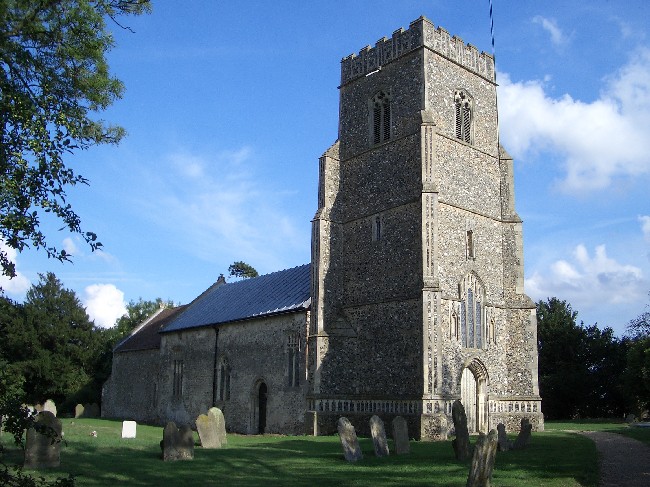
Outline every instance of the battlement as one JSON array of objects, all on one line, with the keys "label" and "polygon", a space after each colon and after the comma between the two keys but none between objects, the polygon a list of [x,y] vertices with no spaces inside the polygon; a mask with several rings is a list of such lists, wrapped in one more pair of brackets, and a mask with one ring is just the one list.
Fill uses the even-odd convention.
[{"label": "battlement", "polygon": [[375,47],[366,46],[358,54],[352,54],[342,59],[341,64],[341,86],[355,79],[377,70],[405,54],[421,47],[426,47],[491,81],[495,82],[494,67],[494,60],[492,56],[484,52],[479,53],[476,47],[470,44],[465,44],[461,38],[451,35],[442,27],[435,28],[434,23],[422,16],[411,23],[408,30],[401,28],[395,31],[390,39],[385,37],[376,42]]}]

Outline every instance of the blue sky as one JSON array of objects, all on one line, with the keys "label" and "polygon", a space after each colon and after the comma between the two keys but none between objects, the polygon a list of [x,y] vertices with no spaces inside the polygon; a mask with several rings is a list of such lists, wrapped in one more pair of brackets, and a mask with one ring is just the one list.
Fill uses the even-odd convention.
[{"label": "blue sky", "polygon": [[[339,60],[423,16],[480,49],[491,53],[489,1],[247,1],[155,1],[153,14],[124,20],[136,33],[114,28],[116,46],[109,55],[111,71],[126,84],[126,93],[101,118],[125,127],[129,135],[119,146],[100,147],[70,156],[68,164],[92,181],[89,187],[74,188],[69,195],[86,228],[98,233],[105,251],[91,253],[77,237],[59,232],[56,222],[44,223],[53,242],[74,254],[74,264],[62,264],[30,250],[15,256],[19,277],[0,283],[9,297],[20,301],[39,273],[52,271],[77,294],[99,326],[111,326],[129,300],[163,298],[186,304],[216,280],[234,260],[245,260],[264,274],[310,261],[310,221],[316,211],[317,159],[337,137]],[[569,302],[585,323],[612,327],[620,336],[629,320],[639,315],[650,301],[650,56],[650,3],[646,0],[594,0],[590,2],[493,0],[502,145],[515,157],[516,207],[524,223],[525,287],[534,301],[554,295]]]}]

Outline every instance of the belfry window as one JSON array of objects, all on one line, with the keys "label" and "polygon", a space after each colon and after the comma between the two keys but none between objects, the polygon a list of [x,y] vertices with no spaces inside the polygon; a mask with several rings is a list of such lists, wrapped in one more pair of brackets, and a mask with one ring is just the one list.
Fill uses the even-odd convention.
[{"label": "belfry window", "polygon": [[371,102],[371,125],[372,131],[371,135],[372,139],[372,144],[378,144],[389,140],[391,135],[391,118],[390,95],[383,91],[379,91],[373,98]]},{"label": "belfry window", "polygon": [[463,348],[483,348],[487,343],[488,333],[487,324],[484,315],[484,292],[481,284],[475,276],[469,275],[463,281],[460,287],[461,296],[460,331],[460,340]]},{"label": "belfry window", "polygon": [[455,137],[467,143],[471,143],[472,111],[472,100],[466,92],[462,90],[456,90],[454,94],[455,118]]}]

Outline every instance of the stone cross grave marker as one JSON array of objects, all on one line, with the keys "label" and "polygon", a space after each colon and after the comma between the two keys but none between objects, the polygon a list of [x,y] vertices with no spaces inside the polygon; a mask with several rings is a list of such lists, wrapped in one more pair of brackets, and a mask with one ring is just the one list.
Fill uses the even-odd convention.
[{"label": "stone cross grave marker", "polygon": [[390,456],[389,449],[383,420],[376,415],[373,415],[370,420],[370,428],[375,454],[378,457]]},{"label": "stone cross grave marker", "polygon": [[353,426],[346,417],[339,418],[337,427],[344,455],[346,461],[351,462],[355,462],[363,457],[355,430]]},{"label": "stone cross grave marker", "polygon": [[494,467],[498,441],[496,430],[491,430],[487,436],[483,433],[479,433],[479,437],[476,443],[467,482],[465,487],[490,487],[491,478]]},{"label": "stone cross grave marker", "polygon": [[512,442],[508,439],[505,426],[502,422],[497,425],[498,437],[498,451],[507,451],[512,447]]},{"label": "stone cross grave marker", "polygon": [[25,469],[36,469],[60,467],[60,455],[62,432],[62,426],[61,422],[54,414],[49,411],[42,411],[35,417],[36,424],[27,430],[24,463]]},{"label": "stone cross grave marker", "polygon": [[463,406],[460,400],[455,400],[452,406],[452,417],[456,436],[452,443],[456,458],[458,460],[465,461],[470,455],[470,449],[469,434],[467,424],[467,417]]},{"label": "stone cross grave marker", "polygon": [[208,410],[208,416],[213,416],[216,421],[217,435],[222,446],[227,444],[227,437],[225,423],[225,418],[223,413],[218,407],[213,407]]},{"label": "stone cross grave marker", "polygon": [[392,427],[393,437],[395,447],[395,451],[397,455],[408,454],[410,453],[410,447],[408,431],[408,425],[405,419],[401,416],[398,416],[393,419],[392,423]]},{"label": "stone cross grave marker", "polygon": [[512,447],[513,450],[517,450],[524,449],[527,445],[531,435],[532,427],[528,418],[522,418],[520,431]]},{"label": "stone cross grave marker", "polygon": [[136,434],[137,424],[135,421],[123,421],[122,432],[122,438],[136,438]]},{"label": "stone cross grave marker", "polygon": [[192,430],[187,425],[183,426],[179,429],[173,422],[168,422],[163,431],[163,439],[162,443],[163,453],[163,461],[193,460],[194,456],[194,439]]}]

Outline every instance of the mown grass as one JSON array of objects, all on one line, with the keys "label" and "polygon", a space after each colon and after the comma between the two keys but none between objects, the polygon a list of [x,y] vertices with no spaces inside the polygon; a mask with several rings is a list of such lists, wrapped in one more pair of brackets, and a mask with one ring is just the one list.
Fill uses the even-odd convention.
[{"label": "mown grass", "polygon": [[[227,447],[217,450],[204,450],[197,446],[194,460],[183,462],[162,462],[159,444],[163,428],[138,425],[136,439],[121,439],[121,422],[114,421],[83,419],[70,420],[63,419],[63,428],[67,445],[62,448],[61,468],[46,472],[49,478],[74,474],[79,487],[92,487],[113,485],[182,487],[239,486],[265,487],[270,486],[394,486],[398,485],[462,487],[466,482],[470,462],[456,462],[450,442],[411,442],[411,455],[375,458],[370,439],[360,438],[364,458],[353,465],[344,461],[338,437],[241,436],[229,434]],[[597,452],[592,441],[577,434],[552,428],[546,433],[534,433],[528,448],[522,451],[498,452],[492,485],[498,487],[530,487],[534,486],[567,487],[575,486],[596,487],[598,478]],[[5,433],[0,439],[6,447],[12,439]],[[19,460],[19,454],[15,450],[7,460]],[[97,437],[89,436],[92,431],[97,431]]]},{"label": "mown grass", "polygon": [[558,421],[546,421],[545,428],[552,431],[566,430],[581,431],[602,431],[615,433],[636,439],[650,446],[650,428],[637,426],[633,424],[628,424],[622,421],[613,421],[610,419],[594,419],[590,420]]}]

